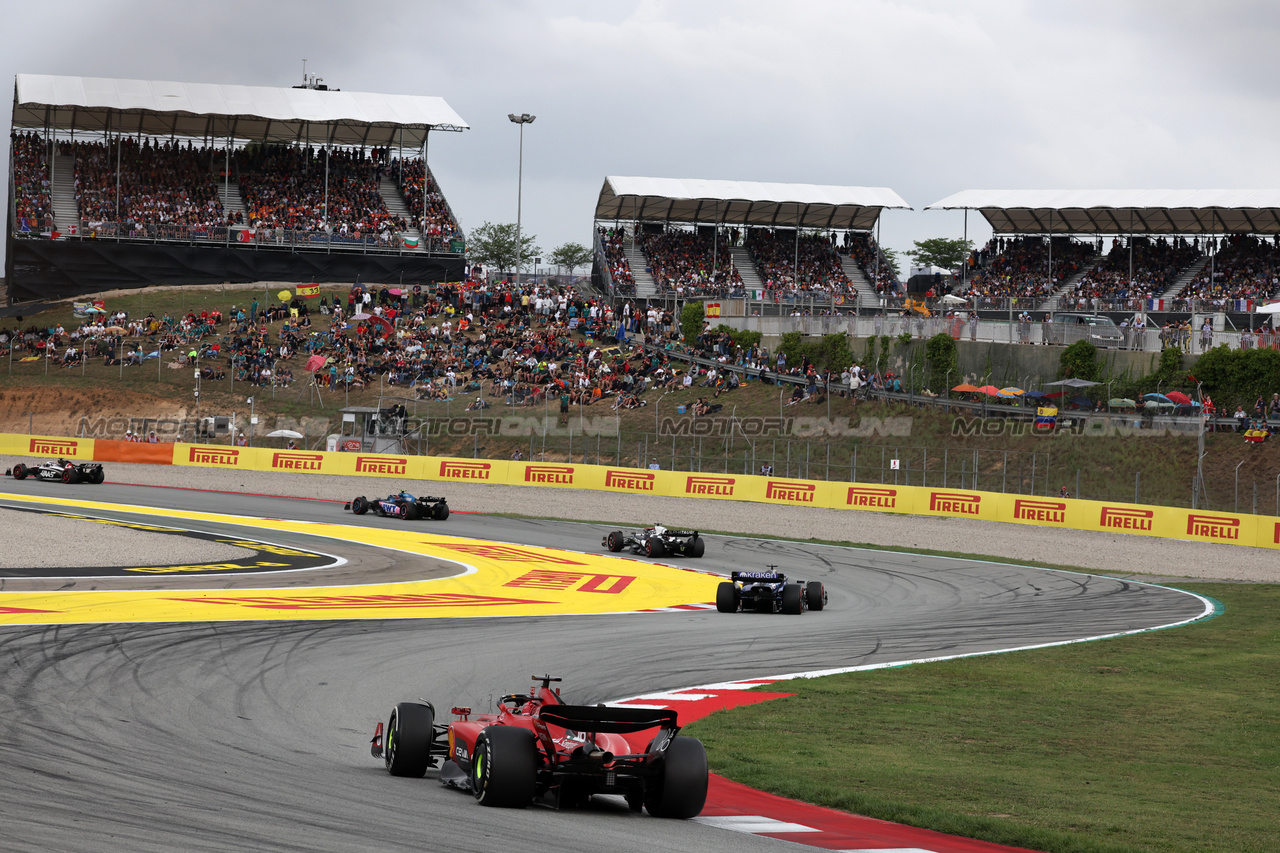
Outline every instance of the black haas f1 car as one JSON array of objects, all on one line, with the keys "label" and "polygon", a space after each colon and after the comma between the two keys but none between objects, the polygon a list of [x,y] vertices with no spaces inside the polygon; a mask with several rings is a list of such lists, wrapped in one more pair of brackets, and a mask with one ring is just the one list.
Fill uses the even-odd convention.
[{"label": "black haas f1 car", "polygon": [[788,581],[786,575],[776,571],[777,566],[771,565],[768,572],[731,571],[731,580],[720,583],[717,588],[716,605],[718,611],[724,613],[752,610],[763,613],[781,612],[787,614],[800,614],[805,610],[822,611],[827,603],[827,596],[824,585],[820,582]]},{"label": "black haas f1 car", "polygon": [[83,482],[100,485],[104,480],[104,473],[100,463],[79,463],[59,458],[61,459],[43,461],[31,465],[17,464],[5,472],[20,481],[28,477],[43,481],[54,481],[71,484]]},{"label": "black haas f1 car", "polygon": [[634,554],[656,558],[668,555],[701,558],[705,551],[705,543],[696,530],[674,530],[655,524],[654,526],[625,533],[621,531],[612,531],[603,538],[602,545],[612,552],[618,552],[628,549]]},{"label": "black haas f1 car", "polygon": [[497,713],[473,715],[470,707],[452,707],[456,719],[446,725],[436,724],[434,707],[425,701],[397,703],[385,728],[378,722],[371,744],[372,756],[383,759],[392,776],[423,777],[429,767],[440,765],[439,779],[443,785],[468,791],[484,806],[523,808],[536,802],[555,808],[586,805],[593,794],[621,794],[634,812],[645,808],[653,816],[686,819],[699,815],[706,801],[709,769],[703,744],[695,738],[680,737],[676,711],[647,708],[564,704],[554,683],[560,678],[534,676],[534,693],[502,696]]},{"label": "black haas f1 car", "polygon": [[415,520],[424,518],[444,521],[449,517],[450,511],[445,498],[430,496],[416,497],[408,492],[402,491],[383,498],[369,499],[363,496],[356,497],[344,505],[344,509],[349,510],[357,515],[364,515],[371,511],[380,516]]}]

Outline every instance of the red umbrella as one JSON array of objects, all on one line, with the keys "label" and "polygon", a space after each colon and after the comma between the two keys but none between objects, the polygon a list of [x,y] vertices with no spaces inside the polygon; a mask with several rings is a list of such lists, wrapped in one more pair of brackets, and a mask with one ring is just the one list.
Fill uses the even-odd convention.
[{"label": "red umbrella", "polygon": [[1192,400],[1182,392],[1172,391],[1165,396],[1174,403],[1178,405],[1192,405]]},{"label": "red umbrella", "polygon": [[992,385],[986,385],[977,389],[978,392],[991,396],[997,396],[1001,395],[1001,390]]}]

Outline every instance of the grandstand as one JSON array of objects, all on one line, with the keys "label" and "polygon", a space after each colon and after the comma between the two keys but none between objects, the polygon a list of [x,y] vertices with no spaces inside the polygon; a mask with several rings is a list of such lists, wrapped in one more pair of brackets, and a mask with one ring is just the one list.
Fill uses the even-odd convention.
[{"label": "grandstand", "polygon": [[861,299],[872,305],[878,294],[900,289],[896,277],[871,234],[885,208],[911,209],[890,189],[607,176],[597,203],[593,279],[604,292],[651,298],[742,298],[773,303],[797,301],[853,307]]},{"label": "grandstand", "polygon": [[429,132],[467,130],[461,118],[440,98],[301,88],[276,88],[18,74],[15,81],[8,214],[6,276],[11,300],[58,298],[121,287],[267,280],[304,281],[424,282],[460,279],[465,265],[463,232],[427,164]]},{"label": "grandstand", "polygon": [[[1255,302],[1280,295],[1280,190],[1076,190],[964,190],[925,208],[977,210],[984,216],[995,235],[991,243],[972,257],[962,288],[978,308],[995,308],[997,300],[1013,311],[1027,308],[1106,311],[1249,311]],[[1110,250],[1102,254],[1106,237],[1110,238]]]}]

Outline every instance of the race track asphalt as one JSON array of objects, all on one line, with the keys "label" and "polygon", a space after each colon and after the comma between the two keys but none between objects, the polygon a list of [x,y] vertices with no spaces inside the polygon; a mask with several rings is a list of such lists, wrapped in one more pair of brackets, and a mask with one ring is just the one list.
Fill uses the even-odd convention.
[{"label": "race track asphalt", "polygon": [[[501,853],[546,845],[562,851],[773,851],[786,842],[629,813],[623,804],[606,800],[582,811],[486,809],[434,780],[392,779],[367,750],[373,727],[397,701],[424,697],[443,710],[459,703],[485,710],[500,694],[523,691],[534,673],[560,675],[568,701],[594,702],[721,681],[994,650],[1143,629],[1196,617],[1204,604],[1188,594],[1131,581],[982,562],[714,535],[698,568],[722,573],[774,563],[793,576],[824,581],[831,597],[828,610],[791,617],[695,610],[571,617],[81,625],[0,628],[3,686],[0,690],[0,836],[11,850],[450,850]],[[345,520],[340,503],[118,485],[61,487],[60,495],[106,502],[315,521]],[[595,526],[457,513],[444,523],[419,522],[437,533],[597,552],[603,531]],[[363,570],[362,559],[393,577],[438,569],[353,543],[343,546],[345,578]],[[329,540],[257,531],[258,537],[334,551]],[[51,494],[49,486],[3,481],[3,493]],[[234,584],[279,586],[281,576],[240,576]],[[364,516],[356,524],[403,527],[405,522]],[[68,588],[72,580],[41,580],[37,589]],[[145,579],[150,583],[188,585],[191,579]]]}]

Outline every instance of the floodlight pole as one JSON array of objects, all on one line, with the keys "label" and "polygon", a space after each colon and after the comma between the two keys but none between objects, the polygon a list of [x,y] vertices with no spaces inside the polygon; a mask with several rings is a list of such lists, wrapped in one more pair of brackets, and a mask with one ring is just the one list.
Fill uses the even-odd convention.
[{"label": "floodlight pole", "polygon": [[517,256],[516,263],[515,280],[518,288],[520,282],[521,268],[523,259],[522,252],[523,247],[521,234],[522,196],[522,168],[523,146],[523,133],[524,125],[533,123],[536,117],[528,113],[524,113],[519,115],[513,114],[508,115],[509,120],[519,126],[518,187],[517,223],[516,242]]}]

